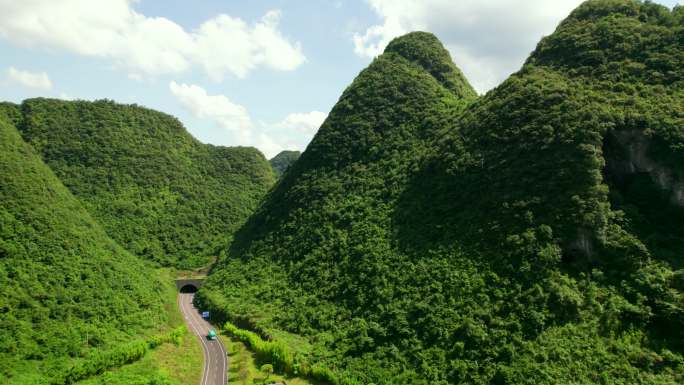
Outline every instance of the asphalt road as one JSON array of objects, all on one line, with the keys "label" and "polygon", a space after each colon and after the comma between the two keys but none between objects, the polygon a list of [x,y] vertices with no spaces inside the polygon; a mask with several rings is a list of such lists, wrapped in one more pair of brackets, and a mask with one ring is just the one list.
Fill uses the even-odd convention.
[{"label": "asphalt road", "polygon": [[210,329],[215,328],[200,316],[201,315],[192,303],[194,295],[193,293],[179,293],[178,300],[179,307],[183,315],[190,331],[198,337],[202,345],[204,353],[204,365],[202,379],[199,385],[227,385],[227,380],[226,375],[228,367],[226,351],[220,339],[212,340],[207,339],[207,335]]}]

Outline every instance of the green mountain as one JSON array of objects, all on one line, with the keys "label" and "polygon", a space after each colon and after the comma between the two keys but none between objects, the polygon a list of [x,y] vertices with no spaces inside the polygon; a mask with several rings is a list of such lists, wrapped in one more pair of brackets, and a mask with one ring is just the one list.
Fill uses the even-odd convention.
[{"label": "green mountain", "polygon": [[301,154],[301,151],[290,151],[286,150],[282,151],[272,158],[269,162],[277,177],[280,178],[291,165],[298,159]]},{"label": "green mountain", "polygon": [[166,322],[160,283],[156,272],[112,241],[73,195],[69,192],[29,145],[23,141],[19,133],[2,112],[17,111],[3,104],[0,108],[0,293],[0,383],[42,384],[61,373],[73,363],[95,351],[104,351],[155,331]]},{"label": "green mountain", "polygon": [[228,148],[202,144],[193,138],[175,117],[133,105],[120,105],[106,100],[93,102],[32,99],[22,103],[17,125],[24,139],[32,145],[69,190],[75,195],[112,238],[131,252],[163,265],[185,268],[206,265],[218,250],[228,245],[233,233],[254,209],[261,198],[274,182],[274,176],[269,164],[260,152],[252,148]]},{"label": "green mountain", "polygon": [[684,10],[628,0],[593,0],[580,5],[550,36],[543,39],[519,72],[479,99],[436,39],[427,33],[412,33],[396,39],[346,90],[313,141],[237,235],[228,253],[219,262],[198,295],[201,301],[235,323],[255,329],[264,336],[300,341],[301,354],[338,372],[351,383],[410,384],[610,384],[619,383],[672,384],[684,382],[684,74]]},{"label": "green mountain", "polygon": [[[406,351],[399,353],[398,347],[404,348],[409,336],[416,352],[422,349],[411,325],[400,320],[411,308],[405,306],[421,294],[418,286],[405,287],[407,278],[420,278],[418,274],[407,275],[404,266],[413,263],[406,254],[398,251],[392,223],[399,200],[426,157],[435,152],[434,140],[443,128],[456,123],[456,117],[475,100],[475,93],[434,35],[420,32],[410,34],[396,40],[347,88],[310,144],[243,228],[237,234],[228,256],[219,261],[199,295],[202,301],[217,312],[225,312],[235,321],[246,320],[264,334],[272,334],[281,329],[308,337],[316,345],[311,353],[314,361],[321,360],[332,367],[343,367],[366,382],[382,383],[380,377],[399,384],[415,381],[413,370],[417,366]],[[417,261],[426,273],[432,269],[428,260]],[[392,362],[384,359],[386,354],[395,354]],[[406,378],[393,378],[403,370]],[[406,333],[400,339],[395,333]]]}]

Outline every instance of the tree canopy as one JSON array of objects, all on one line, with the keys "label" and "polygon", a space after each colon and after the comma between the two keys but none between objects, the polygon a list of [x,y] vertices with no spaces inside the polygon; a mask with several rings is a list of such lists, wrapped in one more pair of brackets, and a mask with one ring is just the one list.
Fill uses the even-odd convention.
[{"label": "tree canopy", "polygon": [[122,105],[106,100],[93,102],[40,99],[25,100],[20,106],[21,116],[13,116],[24,139],[33,146],[68,189],[79,199],[94,218],[100,222],[111,237],[131,252],[164,266],[187,268],[207,265],[218,251],[229,244],[233,233],[255,208],[258,202],[274,182],[275,178],[270,166],[262,154],[254,148],[238,147],[231,148],[202,144],[192,137],[175,117],[134,105]]},{"label": "tree canopy", "polygon": [[19,133],[0,110],[0,293],[0,383],[46,383],[75,361],[96,350],[107,350],[156,330],[166,322],[160,283],[154,270],[110,239],[102,228],[41,160],[36,151],[22,139]]},{"label": "tree canopy", "polygon": [[397,38],[347,88],[306,150],[240,230],[198,294],[203,303],[231,320],[276,338],[286,332],[299,335],[311,345],[302,353],[355,382],[381,384],[448,384],[632,383],[671,384],[684,382],[684,259],[684,10],[630,0],[591,0],[579,6],[552,34],[542,40],[520,71],[479,99],[434,36],[420,32]]},{"label": "tree canopy", "polygon": [[294,151],[284,150],[279,153],[269,161],[277,177],[280,178],[294,162],[298,159],[301,154],[301,151]]}]

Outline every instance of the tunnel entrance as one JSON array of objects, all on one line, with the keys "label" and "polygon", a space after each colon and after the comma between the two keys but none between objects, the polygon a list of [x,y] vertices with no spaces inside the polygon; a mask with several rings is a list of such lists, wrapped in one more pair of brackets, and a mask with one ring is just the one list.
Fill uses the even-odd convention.
[{"label": "tunnel entrance", "polygon": [[180,293],[196,293],[198,289],[195,285],[191,284],[186,284],[180,288]]},{"label": "tunnel entrance", "polygon": [[199,277],[195,278],[186,278],[176,279],[175,284],[178,291],[182,293],[193,293],[197,291],[202,285],[204,277]]}]

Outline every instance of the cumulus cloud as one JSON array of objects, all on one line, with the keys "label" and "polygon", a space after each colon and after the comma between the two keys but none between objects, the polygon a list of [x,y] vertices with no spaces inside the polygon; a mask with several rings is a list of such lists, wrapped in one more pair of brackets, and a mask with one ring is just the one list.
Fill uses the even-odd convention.
[{"label": "cumulus cloud", "polygon": [[576,7],[583,0],[531,0],[527,1],[511,0],[426,0],[422,1],[402,0],[367,0],[372,8],[382,19],[382,24],[374,25],[353,36],[355,51],[360,56],[372,57],[381,53],[392,38],[414,30],[423,30],[435,33],[450,51],[453,58],[479,92],[483,92],[495,86],[520,67],[541,37],[552,32],[556,25]]},{"label": "cumulus cloud", "polygon": [[250,137],[253,124],[249,115],[245,107],[231,102],[225,95],[210,95],[202,87],[195,85],[179,84],[173,81],[169,85],[170,90],[182,107],[198,118],[211,120],[219,127],[235,132],[238,140],[245,140]]},{"label": "cumulus cloud", "polygon": [[273,157],[279,152],[283,150],[298,150],[303,151],[311,140],[327,117],[326,113],[315,111],[300,113],[291,113],[281,120],[273,123],[260,122],[259,126],[260,134],[258,139],[254,145],[261,150],[269,158]]},{"label": "cumulus cloud", "polygon": [[275,126],[290,130],[295,130],[305,134],[313,136],[317,131],[327,117],[326,113],[318,111],[313,111],[305,113],[293,113],[288,115],[281,121],[275,124]]},{"label": "cumulus cloud", "polygon": [[280,70],[294,70],[306,60],[301,52],[301,45],[297,43],[293,44],[283,38],[277,28],[281,15],[279,11],[269,11],[260,21],[250,28],[242,20],[225,15],[221,15],[202,24],[195,33],[195,41],[197,45],[196,58],[212,78],[220,80],[225,72],[233,73],[239,77],[243,77],[257,65],[261,65]]},{"label": "cumulus cloud", "polygon": [[229,100],[224,94],[211,95],[203,88],[197,85],[179,84],[173,81],[168,85],[172,94],[183,108],[197,118],[210,121],[218,128],[224,130],[226,134],[225,139],[216,140],[217,135],[212,135],[213,141],[232,146],[253,146],[259,149],[269,158],[286,149],[294,149],[303,150],[328,115],[319,111],[314,111],[302,113],[291,113],[281,120],[276,122],[254,122],[246,108]]},{"label": "cumulus cloud", "polygon": [[127,70],[132,77],[183,72],[194,65],[202,67],[212,79],[220,81],[227,72],[241,78],[260,65],[277,70],[293,70],[305,61],[300,44],[291,42],[279,31],[278,26],[281,16],[279,11],[270,11],[252,26],[241,19],[222,14],[206,21],[193,31],[188,31],[171,20],[161,17],[148,17],[133,10],[134,0],[28,0],[22,1],[0,0],[0,37],[22,46],[62,50],[81,55],[112,59],[117,66]]},{"label": "cumulus cloud", "polygon": [[52,83],[47,73],[45,72],[31,72],[27,71],[19,70],[14,67],[10,67],[7,71],[7,76],[9,80],[15,83],[26,87],[39,89],[48,90],[52,88]]}]

